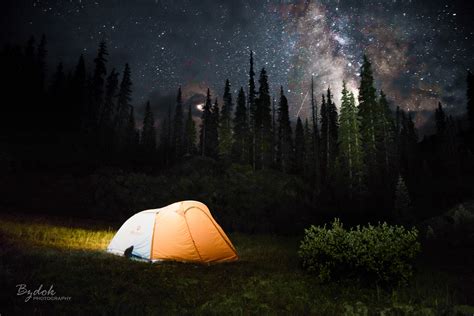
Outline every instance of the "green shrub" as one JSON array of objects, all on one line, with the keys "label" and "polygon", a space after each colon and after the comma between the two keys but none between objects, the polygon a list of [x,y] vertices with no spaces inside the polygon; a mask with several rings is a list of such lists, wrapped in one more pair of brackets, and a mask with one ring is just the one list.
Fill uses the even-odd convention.
[{"label": "green shrub", "polygon": [[456,206],[448,211],[438,216],[433,217],[420,224],[420,231],[422,231],[426,241],[435,242],[440,242],[445,243],[451,246],[470,246],[474,245],[474,202],[467,202]]},{"label": "green shrub", "polygon": [[420,245],[417,240],[418,232],[415,228],[408,230],[401,226],[391,226],[385,223],[376,225],[360,226],[346,230],[337,218],[335,219],[331,228],[313,226],[305,230],[305,236],[300,245],[299,254],[304,268],[311,272],[317,273],[320,281],[327,281],[340,276],[361,277],[386,283],[391,282],[406,282],[412,274],[412,261],[420,250]]}]

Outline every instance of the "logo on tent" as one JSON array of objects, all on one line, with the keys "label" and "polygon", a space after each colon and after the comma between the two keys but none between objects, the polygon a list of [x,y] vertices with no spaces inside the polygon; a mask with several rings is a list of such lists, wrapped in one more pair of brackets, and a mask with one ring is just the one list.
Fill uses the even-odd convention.
[{"label": "logo on tent", "polygon": [[130,233],[132,234],[136,234],[138,235],[142,234],[141,225],[136,226]]}]

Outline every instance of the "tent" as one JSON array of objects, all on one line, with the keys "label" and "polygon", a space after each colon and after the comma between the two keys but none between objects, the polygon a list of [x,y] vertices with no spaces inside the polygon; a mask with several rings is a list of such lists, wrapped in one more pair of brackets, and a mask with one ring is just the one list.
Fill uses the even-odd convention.
[{"label": "tent", "polygon": [[151,261],[171,260],[176,261],[208,263],[234,261],[239,259],[237,253],[231,242],[222,229],[215,221],[206,205],[196,201],[181,201],[162,208],[142,211],[129,218],[120,228],[108,246],[107,251],[114,254],[134,257]]}]

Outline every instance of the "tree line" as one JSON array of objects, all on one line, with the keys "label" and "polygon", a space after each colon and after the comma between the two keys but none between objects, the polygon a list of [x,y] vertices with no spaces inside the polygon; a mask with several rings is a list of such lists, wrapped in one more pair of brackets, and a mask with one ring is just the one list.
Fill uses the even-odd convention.
[{"label": "tree line", "polygon": [[[226,80],[222,97],[223,105],[219,105],[217,97],[213,99],[208,88],[202,111],[198,134],[193,118],[190,104],[185,119],[180,88],[173,117],[171,109],[162,126],[160,144],[158,148],[164,165],[177,163],[190,156],[204,156],[227,163],[236,163],[250,166],[254,170],[276,170],[286,173],[301,176],[312,189],[312,197],[324,203],[333,203],[340,200],[343,207],[356,205],[362,209],[393,209],[396,218],[402,222],[410,222],[413,218],[410,195],[416,195],[417,187],[426,185],[432,173],[438,180],[455,179],[454,188],[461,186],[461,170],[469,167],[470,163],[462,164],[463,151],[468,150],[471,156],[473,122],[464,132],[459,121],[447,115],[440,102],[435,112],[436,134],[419,141],[412,113],[404,111],[398,106],[392,108],[384,91],[376,91],[372,65],[367,56],[363,57],[357,99],[343,81],[339,112],[330,87],[325,91],[318,102],[314,90],[314,78],[311,78],[310,116],[306,118],[297,117],[295,125],[290,119],[289,103],[281,86],[278,102],[272,102],[266,70],[262,67],[257,82],[254,67],[253,53],[250,52],[247,93],[241,86],[234,103],[230,82]],[[473,119],[473,85],[472,74],[468,71],[467,92],[469,120]],[[429,160],[433,153],[437,157],[435,162]]]},{"label": "tree line", "polygon": [[[6,98],[2,126],[3,136],[13,144],[19,141],[60,144],[60,149],[78,153],[100,154],[105,158],[117,153],[131,155],[139,146],[139,132],[135,126],[134,107],[131,103],[132,90],[131,69],[127,63],[120,72],[115,68],[107,69],[108,50],[105,42],[100,43],[91,71],[86,70],[85,57],[81,54],[75,67],[71,70],[64,69],[63,63],[59,62],[51,77],[50,83],[47,81],[46,48],[46,39],[44,35],[36,47],[33,36],[24,49],[18,46],[6,46],[1,53],[2,65],[10,79],[4,85]],[[20,125],[9,118],[17,115],[25,120]]]},{"label": "tree line", "polygon": [[[339,208],[349,205],[363,209],[398,208],[399,218],[410,218],[409,204],[399,200],[422,194],[418,188],[431,177],[441,181],[448,179],[459,186],[472,164],[466,157],[472,157],[474,121],[473,75],[469,71],[467,78],[467,99],[468,127],[463,129],[459,121],[447,115],[440,102],[435,112],[436,134],[419,141],[412,114],[392,105],[383,91],[376,91],[372,65],[368,57],[363,56],[357,99],[344,82],[341,100],[335,100],[330,87],[318,97],[314,89],[314,78],[311,78],[310,116],[305,118],[297,117],[295,124],[290,119],[289,103],[282,86],[279,91],[278,102],[272,101],[267,72],[263,67],[256,78],[252,51],[249,60],[248,87],[240,87],[234,102],[230,81],[226,80],[222,97],[222,105],[207,91],[198,127],[194,119],[192,105],[184,106],[181,87],[177,91],[176,104],[157,125],[151,106],[147,101],[141,131],[136,126],[134,107],[131,102],[132,90],[131,69],[127,63],[120,72],[107,64],[108,53],[106,43],[101,41],[91,70],[87,69],[84,55],[80,56],[74,69],[68,71],[59,62],[49,82],[47,78],[46,41],[44,35],[37,44],[33,37],[23,46],[6,46],[1,53],[2,66],[8,79],[3,85],[5,100],[1,125],[3,140],[10,144],[44,142],[59,143],[58,150],[94,158],[105,164],[114,161],[154,164],[164,168],[196,156],[203,156],[229,164],[233,163],[247,165],[253,170],[273,170],[299,176],[304,179],[311,191],[310,198],[325,203],[339,204]],[[11,117],[21,117],[20,124]],[[339,112],[335,102],[340,102]]]}]

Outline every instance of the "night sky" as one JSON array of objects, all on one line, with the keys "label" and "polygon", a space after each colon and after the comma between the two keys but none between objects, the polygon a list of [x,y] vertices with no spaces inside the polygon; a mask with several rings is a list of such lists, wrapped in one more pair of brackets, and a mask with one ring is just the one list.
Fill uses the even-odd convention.
[{"label": "night sky", "polygon": [[235,92],[247,83],[249,49],[255,52],[256,69],[267,68],[273,94],[277,97],[280,84],[284,87],[290,102],[292,118],[299,114],[305,117],[309,112],[309,93],[311,74],[315,77],[317,97],[330,85],[338,101],[343,78],[356,93],[361,56],[365,51],[373,62],[377,87],[384,90],[392,104],[416,112],[417,127],[423,128],[431,117],[431,113],[439,100],[444,103],[449,113],[457,116],[465,112],[465,70],[474,68],[474,28],[472,24],[474,6],[471,1],[424,1],[391,0],[381,1],[287,1],[135,0],[97,0],[15,1],[2,1],[1,32],[2,42],[25,43],[31,34],[39,38],[43,32],[47,37],[51,73],[57,61],[62,60],[66,66],[74,67],[80,53],[85,53],[90,68],[100,40],[106,39],[109,50],[109,69],[114,66],[121,71],[125,62],[130,62],[134,87],[133,101],[140,117],[144,102],[150,99],[158,115],[163,115],[169,103],[174,103],[177,87],[182,86],[186,102],[199,105],[208,86],[214,96],[222,96],[225,79],[229,78]]}]

